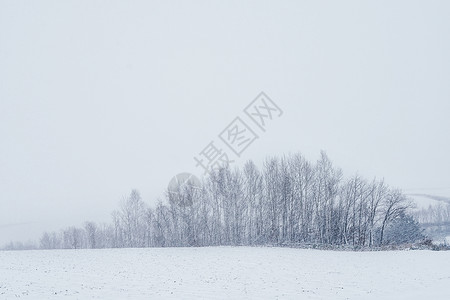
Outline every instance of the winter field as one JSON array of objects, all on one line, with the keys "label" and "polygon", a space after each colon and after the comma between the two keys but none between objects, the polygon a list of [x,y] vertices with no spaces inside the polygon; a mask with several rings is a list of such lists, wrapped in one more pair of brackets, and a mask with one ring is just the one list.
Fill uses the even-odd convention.
[{"label": "winter field", "polygon": [[450,299],[450,252],[414,251],[370,252],[347,252],[265,247],[209,247],[205,248],[172,248],[71,250],[0,251],[0,299],[32,299],[187,299]]}]

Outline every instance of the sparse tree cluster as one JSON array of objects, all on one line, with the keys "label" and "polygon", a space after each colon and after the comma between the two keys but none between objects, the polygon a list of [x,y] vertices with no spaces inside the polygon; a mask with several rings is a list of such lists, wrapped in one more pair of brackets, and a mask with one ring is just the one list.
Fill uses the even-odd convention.
[{"label": "sparse tree cluster", "polygon": [[420,224],[427,236],[434,240],[445,244],[448,243],[447,237],[450,235],[450,204],[444,202],[440,202],[436,205],[432,206],[431,205],[427,208],[422,208],[422,209],[413,211],[413,216]]},{"label": "sparse tree cluster", "polygon": [[409,204],[406,197],[398,190],[390,188],[382,181],[368,181],[357,175],[344,180],[341,170],[334,166],[324,152],[316,163],[309,162],[300,154],[279,158],[268,158],[260,170],[251,160],[241,169],[222,168],[209,175],[199,187],[187,186],[181,187],[178,194],[166,193],[166,203],[160,202],[154,207],[146,206],[136,189],[122,202],[119,210],[112,212],[112,224],[100,226],[88,221],[83,228],[69,228],[59,233],[45,233],[40,240],[41,249],[64,248],[145,247],[236,245],[256,245],[306,243],[334,245],[377,246],[386,244],[414,242],[423,238],[415,221],[406,214]]},{"label": "sparse tree cluster", "polygon": [[437,205],[433,206],[430,205],[427,209],[423,208],[414,212],[413,214],[416,220],[423,224],[437,224],[450,223],[450,204],[440,202]]}]

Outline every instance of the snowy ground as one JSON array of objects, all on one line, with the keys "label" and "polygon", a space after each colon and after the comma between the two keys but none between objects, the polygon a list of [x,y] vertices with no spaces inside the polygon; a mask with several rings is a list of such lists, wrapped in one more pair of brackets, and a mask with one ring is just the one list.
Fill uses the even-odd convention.
[{"label": "snowy ground", "polygon": [[342,252],[283,248],[235,247],[212,247],[208,248],[170,248],[95,250],[61,250],[0,252],[0,299],[51,299],[55,298],[74,299],[158,299],[162,298],[185,299],[277,299],[450,299],[450,252],[412,251],[374,252]]}]

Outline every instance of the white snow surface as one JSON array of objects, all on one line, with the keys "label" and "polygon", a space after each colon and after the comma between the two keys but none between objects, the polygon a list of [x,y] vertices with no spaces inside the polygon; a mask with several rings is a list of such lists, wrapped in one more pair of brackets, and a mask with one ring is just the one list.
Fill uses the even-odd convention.
[{"label": "white snow surface", "polygon": [[263,247],[208,247],[204,248],[166,248],[73,250],[0,251],[0,299],[57,299],[61,298],[68,299],[450,299],[450,252],[417,251],[351,252]]}]

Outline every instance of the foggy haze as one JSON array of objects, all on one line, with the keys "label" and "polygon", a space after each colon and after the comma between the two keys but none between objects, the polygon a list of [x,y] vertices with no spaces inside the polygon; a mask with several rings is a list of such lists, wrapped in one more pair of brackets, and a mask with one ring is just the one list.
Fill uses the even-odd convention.
[{"label": "foggy haze", "polygon": [[152,204],[164,197],[164,191],[174,174],[187,172],[203,176],[193,158],[223,131],[262,90],[284,111],[235,162],[240,165],[250,158],[260,165],[265,157],[300,152],[312,161],[319,159],[321,149],[349,176],[357,173],[367,178],[385,178],[387,183],[406,192],[450,196],[450,142],[448,136],[450,125],[450,37],[449,3],[445,1],[379,1],[375,3],[347,2],[318,2],[310,3],[251,1],[198,1],[189,3],[176,1],[128,2],[77,1],[53,2],[0,1],[0,246],[12,240],[38,240],[43,230],[57,230],[65,226],[81,224],[85,221],[110,222],[110,212],[117,208],[119,201],[134,188],[140,191],[145,202]]}]

